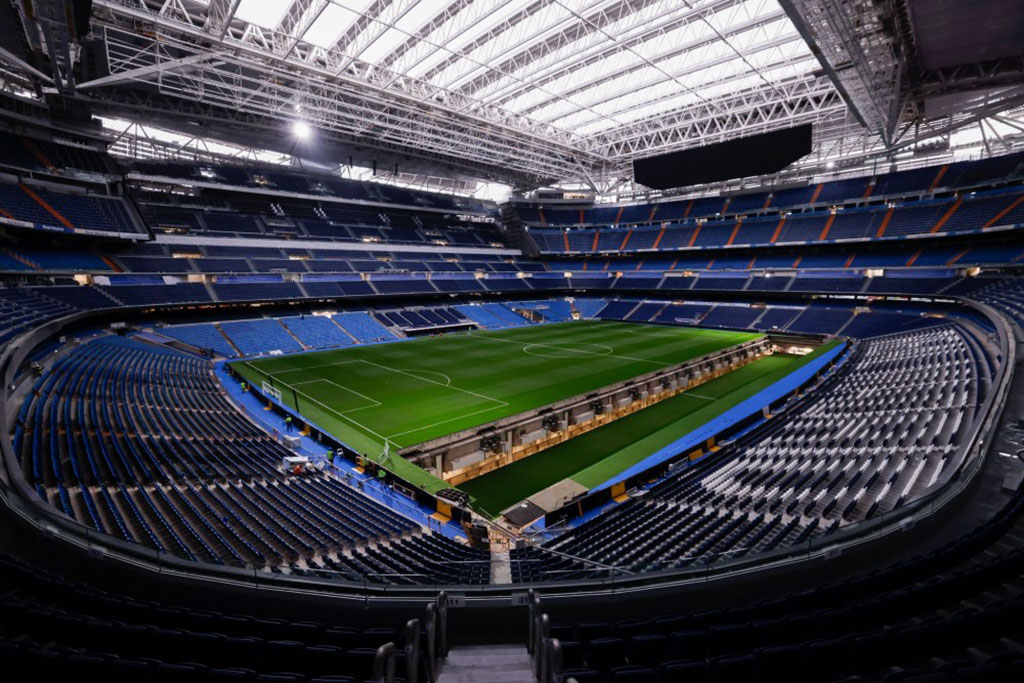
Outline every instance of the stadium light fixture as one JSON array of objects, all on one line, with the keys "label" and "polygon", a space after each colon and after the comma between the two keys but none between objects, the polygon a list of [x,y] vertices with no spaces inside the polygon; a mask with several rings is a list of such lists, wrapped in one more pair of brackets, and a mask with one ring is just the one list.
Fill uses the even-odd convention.
[{"label": "stadium light fixture", "polygon": [[830,160],[826,162],[826,168],[829,169],[833,169],[835,166],[835,162],[832,160]]},{"label": "stadium light fixture", "polygon": [[300,140],[308,140],[312,134],[312,130],[308,123],[304,121],[295,121],[292,125],[292,131],[296,138]]}]

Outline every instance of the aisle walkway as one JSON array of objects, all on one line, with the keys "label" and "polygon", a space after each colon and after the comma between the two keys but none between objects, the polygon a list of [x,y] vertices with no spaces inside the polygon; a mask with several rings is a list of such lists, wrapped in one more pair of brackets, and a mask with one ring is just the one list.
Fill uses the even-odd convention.
[{"label": "aisle walkway", "polygon": [[527,683],[535,680],[532,671],[530,658],[524,645],[494,645],[457,647],[450,650],[449,655],[439,679],[439,683]]}]

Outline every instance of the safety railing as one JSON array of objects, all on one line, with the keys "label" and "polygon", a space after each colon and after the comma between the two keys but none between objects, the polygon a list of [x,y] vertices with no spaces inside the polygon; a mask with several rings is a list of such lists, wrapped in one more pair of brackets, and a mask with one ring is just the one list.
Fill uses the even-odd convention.
[{"label": "safety railing", "polygon": [[552,638],[550,634],[550,618],[541,608],[541,599],[539,593],[531,589],[528,593],[527,601],[528,615],[527,649],[532,658],[532,665],[535,678],[541,683],[557,683],[562,680],[563,666],[561,644],[557,638]]},{"label": "safety railing", "polygon": [[379,646],[373,660],[373,666],[372,679],[373,683],[393,683],[395,678],[396,658],[396,645],[392,642],[387,643]]}]

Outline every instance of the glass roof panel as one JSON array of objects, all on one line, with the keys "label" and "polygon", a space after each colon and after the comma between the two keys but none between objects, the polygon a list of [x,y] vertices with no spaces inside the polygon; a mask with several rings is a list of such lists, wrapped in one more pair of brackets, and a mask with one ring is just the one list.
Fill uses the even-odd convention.
[{"label": "glass roof panel", "polygon": [[[587,32],[536,59],[517,66],[509,78],[496,80],[473,95],[479,97],[494,95],[496,100],[506,98],[508,91],[514,91],[525,83],[544,83],[547,90],[547,83],[575,70],[573,66],[577,64],[585,65],[597,61],[610,54],[625,52],[621,46],[635,37],[660,25],[664,25],[677,19],[688,10],[676,0],[666,0],[627,15],[601,29]],[[608,36],[614,36],[616,40],[610,40]]]},{"label": "glass roof panel", "polygon": [[358,19],[363,12],[372,4],[373,0],[336,0],[325,8],[319,16],[306,31],[303,37],[309,43],[325,48],[333,46],[337,41]]},{"label": "glass roof panel", "polygon": [[[687,94],[694,103],[716,96],[723,87],[735,89],[742,84],[759,84],[799,73],[804,63],[812,58],[806,46],[787,20],[777,20],[734,33],[727,41],[718,39],[706,22],[688,26],[657,36],[625,53],[619,53],[570,72],[545,85],[543,90],[528,91],[503,105],[507,108],[564,129],[572,129],[582,121],[606,116],[609,125],[637,118],[630,109],[647,112],[665,110],[675,105],[662,104],[673,92]],[[679,44],[699,46],[679,52]],[[755,70],[774,69],[773,76]],[[551,92],[560,93],[561,99],[550,96]]]},{"label": "glass roof panel", "polygon": [[566,8],[557,4],[550,4],[531,15],[517,25],[502,32],[486,43],[471,51],[462,59],[450,66],[431,81],[437,84],[450,88],[459,88],[469,76],[484,72],[487,67],[494,68],[507,57],[535,43],[543,37],[558,30],[562,26],[561,22],[571,16]]},{"label": "glass roof panel", "polygon": [[420,78],[454,53],[457,53],[531,4],[531,0],[507,0],[495,8],[492,0],[476,0],[473,4],[464,9],[453,18],[452,22],[469,21],[464,29],[453,36],[447,36],[451,28],[446,24],[438,28],[428,39],[432,42],[441,46],[439,50],[430,45],[431,53],[424,58],[417,60],[402,60],[409,64],[405,72],[412,77]]},{"label": "glass roof panel", "polygon": [[235,13],[235,18],[268,29],[273,29],[277,27],[294,0],[240,0]]},{"label": "glass roof panel", "polygon": [[401,45],[437,14],[444,9],[444,4],[431,0],[421,0],[414,4],[397,19],[392,26],[388,28],[359,53],[358,58],[372,64],[378,64],[385,57]]},{"label": "glass roof panel", "polygon": [[[533,89],[516,87],[514,78],[503,79],[501,86],[519,94],[502,104],[503,108],[543,121],[552,122],[579,109],[593,107],[604,101],[659,82],[666,88],[674,86],[684,92],[698,90],[706,83],[711,83],[797,55],[808,50],[786,18],[770,20],[760,27],[758,17],[774,17],[780,12],[777,4],[760,0],[748,0],[714,13],[707,21],[687,16],[687,7],[679,17],[685,20],[665,24],[665,16],[656,17],[668,30],[651,32],[651,38],[614,50],[617,36],[610,31],[589,33],[586,38],[601,37],[600,47],[607,56],[586,61],[578,68],[566,68],[565,58],[572,59],[571,54],[556,55],[563,60],[546,68],[555,78]],[[536,78],[541,69],[535,64],[530,64],[514,76],[520,79]],[[587,44],[581,39],[557,52],[585,49]],[[795,43],[795,48],[784,53],[772,42]],[[756,59],[745,60],[736,52],[746,52],[737,46],[744,46]],[[718,27],[727,24],[751,27],[735,31]],[[633,102],[641,106],[646,100],[636,97]]]}]

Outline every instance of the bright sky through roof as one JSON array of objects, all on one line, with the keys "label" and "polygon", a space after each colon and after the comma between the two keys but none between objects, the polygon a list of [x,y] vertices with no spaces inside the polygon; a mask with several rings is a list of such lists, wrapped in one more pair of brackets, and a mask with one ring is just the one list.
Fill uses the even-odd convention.
[{"label": "bright sky through roof", "polygon": [[275,29],[294,0],[240,0],[235,16],[239,19],[269,29]]},{"label": "bright sky through roof", "polygon": [[373,0],[336,0],[324,8],[322,12],[310,26],[304,34],[304,39],[314,45],[324,48],[329,48],[354,25],[362,13],[372,4]]},{"label": "bright sky through roof", "polygon": [[[448,15],[445,2],[434,0],[393,0],[383,5],[370,0],[329,0],[327,6],[312,2],[300,20],[309,23],[302,39],[324,49],[336,48],[349,58],[394,69],[398,75],[428,80],[431,84],[457,91],[491,105],[567,131],[590,135],[683,106],[694,105],[747,88],[769,88],[780,79],[799,77],[815,59],[775,0],[738,0],[734,2],[660,0],[603,21],[600,15],[617,5],[613,0],[564,0],[539,4],[532,0],[470,0]],[[281,22],[294,0],[240,0],[236,18],[278,31]],[[365,14],[376,7],[380,10],[372,16]],[[530,53],[531,59],[516,59]]]},{"label": "bright sky through roof", "polygon": [[393,28],[387,28],[370,45],[360,52],[359,59],[376,64],[407,40],[411,34],[414,34],[436,14],[442,9],[440,3],[425,1],[410,3],[395,22]]}]

